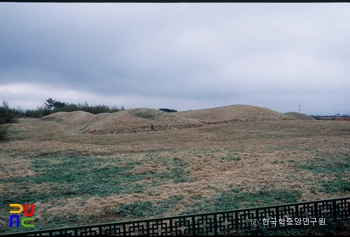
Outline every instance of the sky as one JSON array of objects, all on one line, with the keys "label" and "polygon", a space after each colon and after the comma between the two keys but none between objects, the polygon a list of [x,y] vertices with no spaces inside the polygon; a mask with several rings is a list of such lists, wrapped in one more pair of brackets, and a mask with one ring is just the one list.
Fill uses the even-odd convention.
[{"label": "sky", "polygon": [[0,2],[0,100],[8,101],[10,108],[37,109],[49,98],[68,103],[85,103],[130,108],[168,108],[180,111],[203,109],[238,104],[261,106],[281,112],[299,112],[312,115],[350,114],[350,3],[22,3]]}]

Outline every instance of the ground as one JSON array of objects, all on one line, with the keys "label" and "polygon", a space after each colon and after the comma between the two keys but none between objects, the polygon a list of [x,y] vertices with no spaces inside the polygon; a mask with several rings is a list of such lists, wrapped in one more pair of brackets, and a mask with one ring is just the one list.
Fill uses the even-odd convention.
[{"label": "ground", "polygon": [[[256,119],[222,119],[216,123],[211,115],[209,123],[198,119],[200,113],[196,112],[192,118],[187,112],[185,120],[182,116],[176,125],[186,121],[185,126],[163,126],[159,121],[157,130],[119,130],[111,129],[112,134],[105,128],[98,133],[88,127],[94,126],[102,128],[103,123],[101,119],[108,119],[109,114],[94,117],[90,115],[78,114],[86,122],[76,122],[53,119],[20,119],[18,124],[11,124],[9,141],[0,143],[0,233],[22,231],[26,229],[9,230],[8,223],[10,203],[35,203],[35,229],[41,229],[148,218],[261,206],[275,204],[316,200],[349,196],[350,186],[350,123],[346,121],[326,121],[289,119],[273,113],[274,118],[269,120],[265,110],[263,119],[256,114]],[[133,110],[130,114],[134,114],[143,127],[145,123],[141,118],[157,125],[157,118],[169,118],[174,122],[182,113],[160,114],[158,112]],[[189,121],[194,126],[186,126]]]}]

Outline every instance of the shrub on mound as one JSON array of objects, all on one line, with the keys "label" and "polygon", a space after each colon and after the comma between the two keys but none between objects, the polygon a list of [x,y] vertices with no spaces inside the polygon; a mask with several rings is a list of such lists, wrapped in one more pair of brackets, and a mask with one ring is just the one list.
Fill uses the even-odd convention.
[{"label": "shrub on mound", "polygon": [[8,132],[9,126],[7,125],[1,124],[0,127],[0,141],[3,141],[7,139]]},{"label": "shrub on mound", "polygon": [[9,108],[8,102],[4,101],[2,106],[0,106],[0,140],[5,141],[7,138],[9,126],[10,125],[6,125],[10,123],[15,123],[19,121],[15,118],[15,110]]}]

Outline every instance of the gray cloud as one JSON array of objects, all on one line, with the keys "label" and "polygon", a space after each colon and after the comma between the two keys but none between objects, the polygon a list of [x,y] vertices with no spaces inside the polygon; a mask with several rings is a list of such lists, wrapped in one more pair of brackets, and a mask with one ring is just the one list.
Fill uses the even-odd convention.
[{"label": "gray cloud", "polygon": [[[82,102],[124,105],[128,107],[172,107],[179,110],[196,109],[240,103],[263,106],[283,112],[297,109],[299,104],[305,105],[304,113],[335,113],[350,113],[348,103],[350,50],[348,46],[350,35],[347,22],[350,22],[350,5],[346,3],[328,4],[214,4],[174,3],[130,4],[124,3],[106,4],[0,3],[0,22],[7,22],[0,27],[0,94],[14,106],[36,107],[39,100],[44,101],[50,93],[56,95],[57,99],[72,102]],[[34,93],[24,93],[24,87],[31,85]]]}]

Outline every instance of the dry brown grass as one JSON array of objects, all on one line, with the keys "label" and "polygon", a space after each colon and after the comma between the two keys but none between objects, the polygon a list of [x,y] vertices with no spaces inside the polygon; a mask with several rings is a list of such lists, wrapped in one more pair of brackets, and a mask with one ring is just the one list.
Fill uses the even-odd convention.
[{"label": "dry brown grass", "polygon": [[[27,191],[13,189],[12,184],[1,181],[11,177],[40,176],[40,172],[35,171],[31,164],[40,160],[48,160],[50,166],[60,166],[62,161],[48,158],[55,156],[66,156],[68,160],[78,156],[94,157],[97,163],[94,169],[99,170],[117,165],[108,158],[115,157],[120,158],[119,166],[123,167],[129,162],[135,162],[135,167],[129,171],[130,175],[171,173],[176,161],[180,162],[181,166],[193,181],[175,183],[171,181],[154,186],[155,179],[147,179],[136,181],[138,185],[150,187],[141,192],[116,194],[100,197],[96,195],[85,197],[57,197],[45,202],[35,201],[36,217],[43,222],[48,215],[66,215],[70,211],[79,216],[96,215],[97,222],[120,221],[124,218],[114,212],[124,204],[146,201],[165,201],[174,196],[180,196],[184,198],[164,215],[176,215],[189,208],[197,196],[209,198],[217,196],[221,192],[237,187],[243,187],[245,192],[255,192],[261,188],[299,190],[302,194],[299,201],[323,199],[348,195],[348,193],[337,193],[333,194],[320,191],[319,181],[336,179],[333,173],[319,174],[306,170],[297,170],[295,165],[324,158],[347,157],[350,153],[350,122],[336,121],[297,120],[267,109],[250,106],[230,106],[210,110],[192,111],[177,113],[166,113],[154,110],[140,109],[118,112],[113,114],[93,115],[83,112],[53,114],[43,119],[22,119],[11,127],[10,141],[0,144],[0,196]],[[29,192],[33,195],[44,190],[51,192],[60,187],[57,183],[48,182],[39,184],[30,184]],[[67,189],[74,189],[76,184],[70,184]],[[138,127],[134,132],[130,133],[132,126]],[[243,116],[236,123],[237,115]],[[154,126],[154,130],[150,129],[149,122]],[[169,129],[177,126],[182,129]]]},{"label": "dry brown grass", "polygon": [[289,120],[294,120],[294,116],[287,116],[269,109],[255,106],[243,105],[233,105],[216,108],[182,112],[176,113],[169,113],[158,110],[143,108],[131,109],[110,114],[106,113],[98,115],[94,115],[87,112],[80,111],[70,112],[60,112],[43,117],[42,120],[53,121],[66,125],[72,126],[83,129],[83,133],[102,134],[132,133],[136,132],[151,131],[197,127],[201,126],[205,123],[210,124],[230,122],[268,121]]},{"label": "dry brown grass", "polygon": [[180,116],[175,114],[163,112],[158,110],[152,109],[138,108],[140,109],[132,109],[114,113],[106,116],[90,125],[84,130],[85,133],[102,134],[130,133],[136,132],[147,131],[153,131],[169,129],[184,128],[199,126],[201,125],[198,121]]},{"label": "dry brown grass", "polygon": [[[79,127],[86,124],[91,122],[97,118],[101,118],[102,115],[98,116],[84,111],[75,111],[73,112],[59,112],[48,115],[41,118],[42,120],[49,121],[53,121],[61,123],[65,125],[71,125],[69,126]],[[104,113],[105,117],[106,113]]]},{"label": "dry brown grass", "polygon": [[284,115],[294,118],[297,120],[316,120],[312,117],[308,116],[305,114],[294,112],[287,112],[289,113],[285,113]]},{"label": "dry brown grass", "polygon": [[226,106],[215,108],[190,111],[180,112],[179,114],[185,117],[196,119],[206,123],[219,123],[237,121],[243,122],[254,121],[267,121],[290,120],[295,120],[278,112],[265,108],[256,106],[246,105],[232,105],[230,106]]}]

